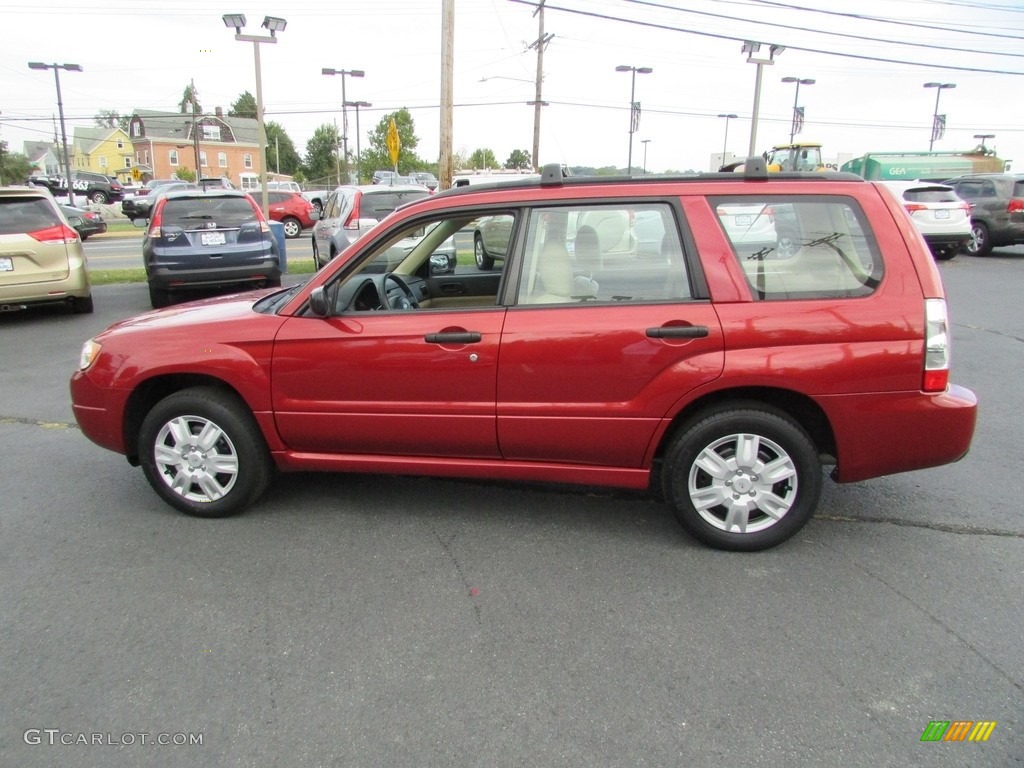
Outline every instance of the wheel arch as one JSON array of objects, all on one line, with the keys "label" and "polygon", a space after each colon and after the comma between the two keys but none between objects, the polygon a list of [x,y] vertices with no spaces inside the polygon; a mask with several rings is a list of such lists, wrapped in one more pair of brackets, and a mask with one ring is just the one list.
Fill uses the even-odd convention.
[{"label": "wheel arch", "polygon": [[223,380],[210,375],[189,373],[160,375],[143,382],[133,390],[125,405],[123,424],[123,437],[126,455],[130,464],[138,467],[138,438],[142,424],[150,410],[159,402],[171,394],[194,387],[209,387],[237,398],[251,413],[251,408],[239,391]]},{"label": "wheel arch", "polygon": [[660,496],[662,461],[666,450],[676,435],[682,433],[711,410],[727,406],[763,408],[791,418],[806,431],[824,464],[835,463],[837,448],[833,429],[824,410],[811,398],[799,392],[778,388],[752,386],[718,390],[705,394],[689,403],[675,416],[659,438],[652,462],[651,489]]}]

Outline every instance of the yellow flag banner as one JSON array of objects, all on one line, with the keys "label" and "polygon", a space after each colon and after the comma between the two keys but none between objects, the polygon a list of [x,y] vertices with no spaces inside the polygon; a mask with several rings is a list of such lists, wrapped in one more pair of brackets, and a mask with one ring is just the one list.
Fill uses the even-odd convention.
[{"label": "yellow flag banner", "polygon": [[392,163],[397,171],[398,158],[401,144],[395,119],[391,118],[386,139],[386,143]]}]

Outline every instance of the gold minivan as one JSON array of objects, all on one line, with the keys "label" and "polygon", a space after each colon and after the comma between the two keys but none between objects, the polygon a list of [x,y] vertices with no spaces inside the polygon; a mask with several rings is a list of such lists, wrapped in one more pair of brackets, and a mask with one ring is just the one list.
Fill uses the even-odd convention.
[{"label": "gold minivan", "polygon": [[92,313],[93,302],[82,242],[78,234],[69,224],[49,191],[34,187],[2,187],[0,191],[0,311],[18,310],[33,304],[50,303],[67,303],[74,313]]}]

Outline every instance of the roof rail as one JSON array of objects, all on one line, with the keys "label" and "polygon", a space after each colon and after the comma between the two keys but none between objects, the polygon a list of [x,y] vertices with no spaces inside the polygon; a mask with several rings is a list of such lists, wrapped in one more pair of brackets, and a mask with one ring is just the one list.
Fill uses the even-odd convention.
[{"label": "roof rail", "polygon": [[541,173],[541,186],[561,186],[564,174],[562,166],[558,164],[547,164],[543,166]]},{"label": "roof rail", "polygon": [[766,162],[764,158],[760,156],[753,156],[748,158],[743,162],[744,168],[743,174],[745,179],[768,180],[768,174]]}]

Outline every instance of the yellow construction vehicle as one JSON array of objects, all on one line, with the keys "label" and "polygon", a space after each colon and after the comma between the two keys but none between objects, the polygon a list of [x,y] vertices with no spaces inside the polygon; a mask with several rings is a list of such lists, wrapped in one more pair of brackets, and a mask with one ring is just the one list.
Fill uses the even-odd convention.
[{"label": "yellow construction vehicle", "polygon": [[797,142],[797,143],[777,145],[764,154],[768,172],[789,171],[822,171],[827,169],[822,160],[820,143]]}]

